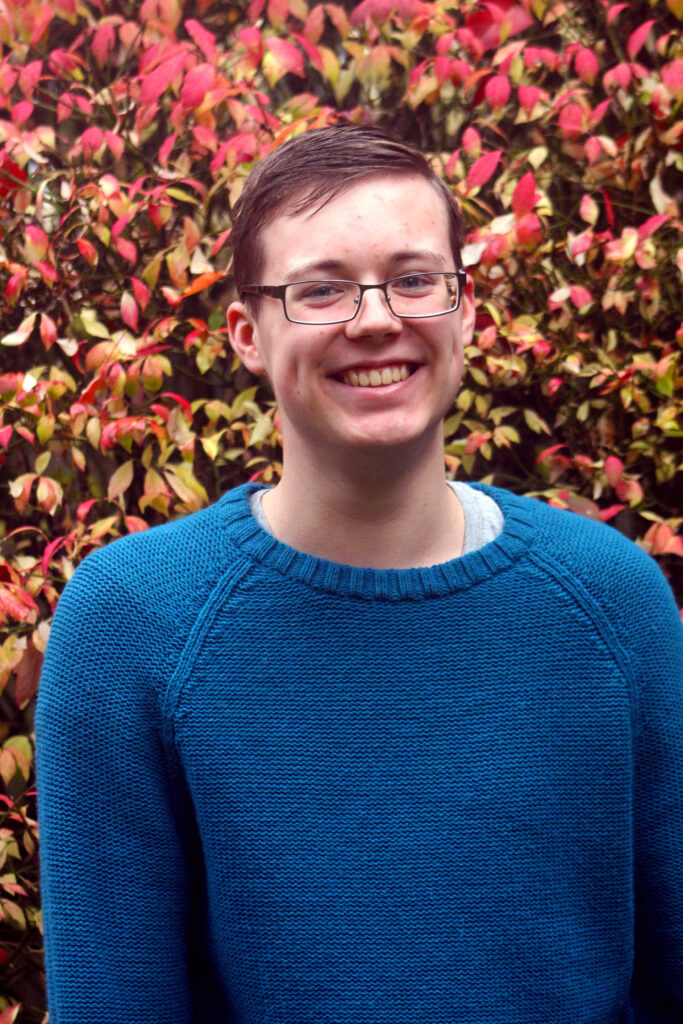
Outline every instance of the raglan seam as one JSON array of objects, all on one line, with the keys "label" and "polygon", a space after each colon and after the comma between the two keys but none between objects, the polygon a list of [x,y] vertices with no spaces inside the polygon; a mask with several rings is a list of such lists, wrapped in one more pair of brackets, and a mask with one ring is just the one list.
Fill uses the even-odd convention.
[{"label": "raglan seam", "polygon": [[640,697],[635,669],[631,657],[623,646],[616,632],[604,613],[599,602],[578,577],[567,567],[558,562],[551,562],[537,550],[529,549],[529,558],[540,570],[552,577],[555,581],[573,601],[589,618],[605,643],[615,665],[627,684],[632,700],[632,718],[635,734],[641,730]]},{"label": "raglan seam", "polygon": [[196,658],[201,643],[222,604],[252,568],[251,564],[241,564],[231,559],[229,567],[219,576],[196,614],[195,618],[175,667],[164,687],[160,688],[159,699],[164,745],[173,764],[178,767],[178,756],[176,744],[176,729],[179,707],[189,680],[189,674]]}]

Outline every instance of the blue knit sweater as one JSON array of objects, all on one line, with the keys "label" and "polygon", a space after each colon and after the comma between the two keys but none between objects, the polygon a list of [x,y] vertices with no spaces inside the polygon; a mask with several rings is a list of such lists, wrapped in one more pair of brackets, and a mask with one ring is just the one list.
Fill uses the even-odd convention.
[{"label": "blue knit sweater", "polygon": [[263,532],[249,510],[248,484],[192,517],[117,542],[85,559],[60,600],[47,653],[37,712],[39,814],[42,831],[41,863],[51,1024],[680,1024],[683,1019],[683,629],[670,591],[653,560],[609,527],[488,487],[505,515],[502,535],[475,553],[429,569],[379,571],[341,566],[298,553]]}]

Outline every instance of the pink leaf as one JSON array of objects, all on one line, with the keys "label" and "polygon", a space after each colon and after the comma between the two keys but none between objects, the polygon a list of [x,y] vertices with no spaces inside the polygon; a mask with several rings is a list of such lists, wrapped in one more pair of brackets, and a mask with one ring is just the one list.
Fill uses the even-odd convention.
[{"label": "pink leaf", "polygon": [[115,238],[115,248],[122,257],[133,264],[137,264],[137,250],[135,245],[128,240],[121,237]]},{"label": "pink leaf", "polygon": [[485,154],[478,158],[469,170],[466,179],[466,185],[468,189],[483,185],[487,181],[491,178],[497,167],[503,150],[496,150]]},{"label": "pink leaf", "polygon": [[215,38],[201,23],[194,19],[188,19],[185,23],[186,30],[203,54],[207,61],[211,62],[215,59],[216,51],[216,47]]},{"label": "pink leaf", "polygon": [[159,153],[159,161],[162,167],[166,168],[168,163],[168,159],[170,155],[177,138],[177,133],[173,133],[165,139],[160,148]]},{"label": "pink leaf", "polygon": [[91,266],[96,266],[98,259],[96,249],[90,242],[80,237],[77,241],[77,245],[81,254]]},{"label": "pink leaf", "polygon": [[303,55],[294,44],[283,38],[275,37],[269,37],[266,42],[267,47],[272,52],[284,73],[291,73],[301,78],[305,78],[305,68]]},{"label": "pink leaf", "polygon": [[140,102],[143,106],[150,105],[156,102],[173,80],[181,71],[186,58],[186,53],[176,53],[162,64],[153,70],[141,76]]},{"label": "pink leaf", "polygon": [[558,122],[562,135],[566,138],[571,136],[580,134],[583,130],[583,109],[576,103],[571,102],[564,105],[559,113]]},{"label": "pink leaf", "polygon": [[12,107],[11,116],[13,124],[20,128],[33,114],[34,107],[33,103],[27,100],[21,100]]},{"label": "pink leaf", "polygon": [[91,50],[95,57],[98,64],[101,66],[105,63],[115,43],[115,30],[112,22],[103,21],[98,26],[93,35],[91,43]]},{"label": "pink leaf", "polygon": [[582,47],[577,53],[574,60],[574,64],[576,72],[582,80],[592,86],[599,71],[599,62],[594,52],[589,47]]},{"label": "pink leaf", "polygon": [[100,128],[96,126],[91,126],[84,131],[81,137],[81,144],[84,157],[87,159],[91,158],[104,142],[104,137]]},{"label": "pink leaf", "polygon": [[605,461],[604,467],[607,481],[610,486],[614,487],[622,480],[624,468],[623,463],[617,456],[608,456]]},{"label": "pink leaf", "polygon": [[104,131],[104,138],[110,151],[111,151],[116,160],[120,160],[124,151],[124,141],[120,136],[109,130]]},{"label": "pink leaf", "polygon": [[214,81],[216,71],[210,64],[200,64],[189,71],[185,76],[181,90],[180,97],[182,105],[188,109],[195,109],[203,102]]},{"label": "pink leaf", "polygon": [[542,94],[542,90],[534,86],[520,86],[518,90],[519,101],[521,106],[528,117],[532,112]]},{"label": "pink leaf", "polygon": [[655,23],[654,18],[647,21],[637,28],[630,36],[627,43],[627,52],[630,59],[634,60],[644,43],[652,27]]},{"label": "pink leaf", "polygon": [[132,276],[131,281],[133,290],[133,294],[139,308],[143,312],[148,304],[151,292],[145,283]]},{"label": "pink leaf", "polygon": [[534,208],[536,200],[536,187],[533,173],[529,170],[520,180],[515,187],[512,198],[512,207],[513,211],[518,218],[526,214],[531,212]]},{"label": "pink leaf", "polygon": [[120,306],[122,318],[125,324],[135,332],[138,330],[138,306],[132,294],[126,291],[122,293]]},{"label": "pink leaf", "polygon": [[658,214],[647,219],[638,229],[638,235],[640,240],[643,240],[649,237],[660,227],[670,219],[669,214]]},{"label": "pink leaf", "polygon": [[56,268],[52,264],[45,261],[37,261],[35,265],[40,272],[43,279],[46,283],[55,283],[60,279]]},{"label": "pink leaf", "polygon": [[36,261],[44,258],[47,253],[49,242],[48,237],[40,226],[29,224],[26,229],[26,233],[27,253],[31,261]]},{"label": "pink leaf", "polygon": [[630,5],[627,3],[617,3],[610,6],[607,13],[607,22],[609,26],[614,22],[623,9],[627,9]]},{"label": "pink leaf", "polygon": [[493,111],[499,111],[504,107],[510,96],[511,88],[509,80],[505,75],[493,75],[486,83],[484,91],[484,95],[488,104]]},{"label": "pink leaf", "polygon": [[46,349],[50,348],[57,338],[57,329],[53,319],[47,314],[43,312],[41,315],[40,330],[41,339]]},{"label": "pink leaf", "polygon": [[572,286],[570,289],[570,297],[572,302],[577,309],[581,309],[591,303],[593,299],[591,292],[586,288],[582,286]]}]

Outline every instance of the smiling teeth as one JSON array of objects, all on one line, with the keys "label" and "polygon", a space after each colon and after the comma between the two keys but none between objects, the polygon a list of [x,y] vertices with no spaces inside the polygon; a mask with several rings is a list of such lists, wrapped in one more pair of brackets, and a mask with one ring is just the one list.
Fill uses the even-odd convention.
[{"label": "smiling teeth", "polygon": [[405,380],[410,375],[406,364],[385,367],[381,369],[355,370],[349,370],[343,373],[343,383],[355,387],[378,387],[385,386]]}]

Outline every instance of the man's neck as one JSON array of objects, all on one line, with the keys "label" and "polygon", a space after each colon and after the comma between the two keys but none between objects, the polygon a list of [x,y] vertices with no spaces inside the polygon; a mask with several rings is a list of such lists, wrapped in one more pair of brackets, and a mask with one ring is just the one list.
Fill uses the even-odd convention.
[{"label": "man's neck", "polygon": [[282,479],[274,489],[264,496],[263,508],[274,536],[299,551],[338,563],[378,569],[403,569],[429,566],[450,560],[462,554],[464,534],[464,518],[460,502],[444,480],[443,457],[440,449],[420,461],[410,460],[399,465],[402,460],[357,457],[351,467],[347,460],[341,467],[328,460],[321,466],[284,463]]}]

